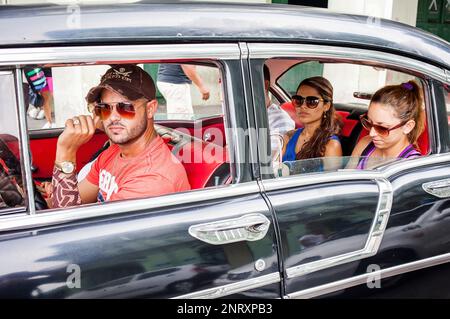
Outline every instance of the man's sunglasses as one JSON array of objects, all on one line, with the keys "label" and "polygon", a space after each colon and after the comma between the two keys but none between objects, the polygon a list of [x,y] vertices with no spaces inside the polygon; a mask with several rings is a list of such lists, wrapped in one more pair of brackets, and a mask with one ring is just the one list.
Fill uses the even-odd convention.
[{"label": "man's sunglasses", "polygon": [[294,95],[291,97],[294,108],[295,107],[300,107],[305,103],[308,108],[313,109],[317,107],[321,101],[325,102],[329,102],[328,101],[315,96],[310,96],[304,97],[300,95]]},{"label": "man's sunglasses", "polygon": [[131,119],[135,117],[136,107],[133,103],[127,102],[107,103],[101,102],[95,102],[92,106],[90,110],[91,112],[100,117],[101,120],[105,120],[110,117],[115,105],[117,113],[123,118],[126,119]]},{"label": "man's sunglasses", "polygon": [[362,125],[366,130],[370,131],[373,127],[379,136],[383,137],[387,137],[389,136],[389,132],[393,130],[401,127],[407,123],[407,121],[405,121],[391,128],[387,128],[379,125],[374,124],[368,119],[367,114],[363,114],[360,116],[360,120]]}]

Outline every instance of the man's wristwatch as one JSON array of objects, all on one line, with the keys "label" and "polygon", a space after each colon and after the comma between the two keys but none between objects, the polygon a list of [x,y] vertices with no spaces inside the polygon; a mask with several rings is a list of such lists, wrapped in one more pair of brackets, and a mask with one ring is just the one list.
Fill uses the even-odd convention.
[{"label": "man's wristwatch", "polygon": [[55,162],[55,167],[62,172],[66,174],[72,174],[75,170],[75,163],[68,161],[64,161],[62,162]]}]

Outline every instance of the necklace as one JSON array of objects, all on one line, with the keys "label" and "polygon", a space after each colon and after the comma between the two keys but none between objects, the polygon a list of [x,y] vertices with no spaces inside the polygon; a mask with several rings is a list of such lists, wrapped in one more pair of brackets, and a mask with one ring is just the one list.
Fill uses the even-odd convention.
[{"label": "necklace", "polygon": [[307,135],[302,132],[300,136],[300,139],[302,143],[304,143],[308,141],[309,140],[309,136],[305,136]]}]

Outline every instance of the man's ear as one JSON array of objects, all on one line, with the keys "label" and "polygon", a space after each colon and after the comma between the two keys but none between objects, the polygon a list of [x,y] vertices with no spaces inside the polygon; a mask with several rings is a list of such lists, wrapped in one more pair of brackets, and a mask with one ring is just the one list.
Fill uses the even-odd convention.
[{"label": "man's ear", "polygon": [[403,129],[403,133],[407,135],[408,134],[413,130],[416,124],[414,120],[410,120],[404,125]]},{"label": "man's ear", "polygon": [[150,119],[153,118],[157,110],[158,104],[157,100],[155,99],[152,100],[146,103],[147,112],[147,116],[149,120]]}]

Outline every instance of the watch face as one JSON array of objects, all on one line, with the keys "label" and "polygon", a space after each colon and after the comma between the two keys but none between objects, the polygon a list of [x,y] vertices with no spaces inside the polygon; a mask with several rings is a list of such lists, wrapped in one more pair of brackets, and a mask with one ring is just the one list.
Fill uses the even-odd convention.
[{"label": "watch face", "polygon": [[68,174],[73,172],[74,171],[74,167],[73,163],[69,162],[65,162],[61,163],[61,168],[63,172]]}]

